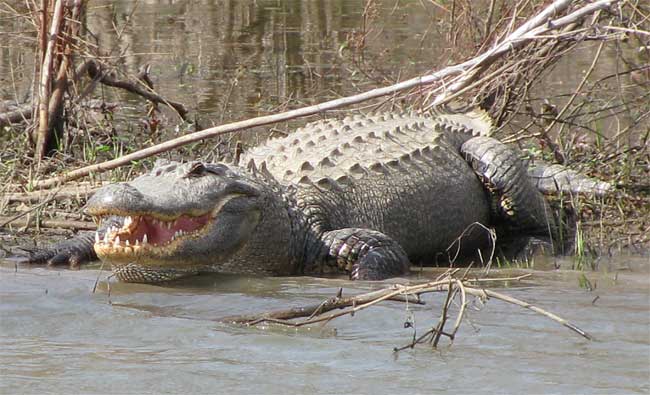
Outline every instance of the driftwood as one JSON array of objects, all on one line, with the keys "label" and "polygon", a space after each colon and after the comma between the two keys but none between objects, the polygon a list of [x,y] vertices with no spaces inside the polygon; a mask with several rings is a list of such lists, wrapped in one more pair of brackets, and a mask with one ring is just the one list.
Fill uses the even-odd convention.
[{"label": "driftwood", "polygon": [[563,17],[551,19],[571,6],[571,0],[557,0],[484,53],[463,63],[445,68],[432,74],[414,78],[391,86],[376,89],[363,93],[277,114],[259,117],[210,128],[190,134],[108,161],[74,170],[55,177],[34,182],[34,188],[47,188],[88,175],[93,172],[103,172],[197,141],[257,126],[261,126],[307,116],[381,97],[418,87],[433,87],[430,92],[435,95],[433,102],[439,105],[448,102],[454,94],[465,88],[484,70],[498,59],[533,41],[558,40],[561,36],[555,36],[550,32],[557,31],[617,2],[617,0],[603,0],[588,4]]},{"label": "driftwood", "polygon": [[[232,324],[240,324],[252,326],[267,323],[293,327],[299,327],[329,321],[342,316],[351,315],[385,301],[401,297],[401,302],[422,304],[420,295],[435,292],[446,292],[446,298],[437,324],[406,346],[394,349],[398,351],[413,347],[417,344],[428,340],[433,347],[437,346],[442,335],[453,341],[464,317],[468,303],[467,295],[475,296],[483,303],[492,298],[523,307],[557,322],[590,341],[594,339],[591,335],[570,322],[541,308],[526,302],[498,292],[486,289],[481,285],[487,282],[512,281],[519,281],[530,276],[530,274],[509,278],[454,278],[461,269],[451,269],[434,281],[408,285],[393,285],[383,289],[349,297],[341,297],[342,290],[334,297],[317,304],[278,310],[258,314],[224,317],[220,321]],[[445,326],[448,320],[450,307],[458,295],[460,299],[458,311],[451,331],[445,331]],[[291,321],[297,318],[306,318],[305,320]],[[406,322],[405,328],[413,324]],[[331,310],[341,310],[336,312]]]}]

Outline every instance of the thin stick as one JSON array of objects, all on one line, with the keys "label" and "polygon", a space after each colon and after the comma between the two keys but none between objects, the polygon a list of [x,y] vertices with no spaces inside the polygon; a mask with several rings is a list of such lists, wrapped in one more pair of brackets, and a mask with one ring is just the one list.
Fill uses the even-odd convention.
[{"label": "thin stick", "polygon": [[439,340],[444,329],[444,326],[447,320],[448,314],[448,310],[453,298],[454,290],[452,283],[449,283],[447,291],[447,296],[442,309],[439,321],[433,332],[435,333],[432,339],[432,343],[433,349],[437,347]]},{"label": "thin stick", "polygon": [[556,315],[531,304],[498,292],[485,289],[480,289],[466,288],[467,293],[477,296],[482,297],[486,296],[504,301],[513,304],[517,305],[530,310],[547,317],[548,318],[559,323],[589,340],[594,340],[593,336],[570,322]]},{"label": "thin stick", "polygon": [[461,299],[459,311],[455,322],[454,327],[450,335],[451,340],[453,341],[458,330],[464,317],[466,309],[467,302],[466,301],[466,295],[465,286],[462,281],[456,279],[454,282],[456,286],[460,291]]}]

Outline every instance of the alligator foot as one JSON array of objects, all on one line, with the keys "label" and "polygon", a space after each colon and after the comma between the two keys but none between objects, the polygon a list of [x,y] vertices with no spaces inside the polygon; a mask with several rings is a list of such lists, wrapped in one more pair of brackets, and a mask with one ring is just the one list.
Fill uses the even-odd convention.
[{"label": "alligator foot", "polygon": [[20,247],[29,254],[24,262],[31,264],[45,264],[48,266],[56,266],[69,265],[70,268],[77,268],[81,265],[97,259],[93,246],[95,236],[95,232],[81,232],[75,237],[43,247]]},{"label": "alligator foot", "polygon": [[97,255],[94,249],[94,244],[98,238],[103,238],[107,231],[112,227],[120,228],[123,224],[124,218],[116,216],[109,216],[100,224],[96,232],[80,232],[75,236],[69,239],[43,247],[20,247],[29,254],[24,263],[32,264],[45,264],[48,266],[60,266],[67,265],[71,268],[77,268],[81,265],[98,259]]},{"label": "alligator foot", "polygon": [[401,275],[409,271],[410,264],[409,259],[401,246],[395,241],[383,233],[367,229],[355,228],[346,228],[325,232],[322,239],[326,250],[325,265],[335,266],[349,274],[351,280],[380,280]]}]

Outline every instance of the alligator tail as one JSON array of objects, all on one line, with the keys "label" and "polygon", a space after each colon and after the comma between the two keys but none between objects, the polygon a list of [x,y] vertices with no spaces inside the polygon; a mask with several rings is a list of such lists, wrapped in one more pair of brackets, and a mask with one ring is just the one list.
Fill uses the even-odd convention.
[{"label": "alligator tail", "polygon": [[538,190],[544,194],[556,194],[560,193],[575,194],[592,194],[599,197],[605,196],[614,189],[611,184],[584,175],[559,164],[548,165],[544,164],[537,164],[528,168],[528,175]]}]

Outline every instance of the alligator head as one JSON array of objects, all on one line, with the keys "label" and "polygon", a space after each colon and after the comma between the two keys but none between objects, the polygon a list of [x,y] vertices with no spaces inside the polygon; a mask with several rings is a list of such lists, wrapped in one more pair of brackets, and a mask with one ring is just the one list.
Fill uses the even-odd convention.
[{"label": "alligator head", "polygon": [[245,176],[223,164],[185,163],[158,161],[152,171],[129,182],[110,185],[98,191],[88,202],[85,211],[100,223],[100,231],[96,236],[94,248],[99,258],[112,264],[114,273],[120,280],[128,282],[156,282],[174,279],[196,273],[215,262],[226,260],[245,243],[259,222],[262,204],[258,187]]}]

